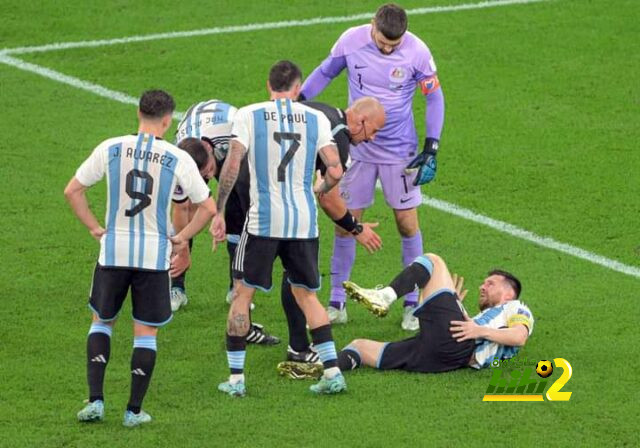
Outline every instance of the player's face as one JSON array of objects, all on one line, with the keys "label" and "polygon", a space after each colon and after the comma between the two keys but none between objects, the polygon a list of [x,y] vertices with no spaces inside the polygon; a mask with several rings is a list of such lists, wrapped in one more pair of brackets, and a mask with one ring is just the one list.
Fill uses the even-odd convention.
[{"label": "player's face", "polygon": [[201,140],[208,154],[208,159],[207,163],[204,168],[200,169],[200,173],[204,180],[207,182],[215,176],[216,174],[217,165],[216,165],[213,153],[213,148],[209,142],[205,140]]},{"label": "player's face", "polygon": [[484,309],[499,305],[505,301],[508,296],[508,292],[506,288],[504,279],[498,275],[492,275],[487,277],[479,288],[479,298],[478,302],[480,310],[484,310]]},{"label": "player's face", "polygon": [[402,37],[395,40],[391,40],[387,38],[380,32],[376,29],[375,24],[373,24],[372,31],[372,38],[377,47],[382,54],[388,55],[392,53],[402,42]]},{"label": "player's face", "polygon": [[209,155],[207,164],[206,164],[204,168],[200,170],[200,173],[204,180],[207,182],[215,176],[215,166],[216,168],[215,160],[213,156]]}]

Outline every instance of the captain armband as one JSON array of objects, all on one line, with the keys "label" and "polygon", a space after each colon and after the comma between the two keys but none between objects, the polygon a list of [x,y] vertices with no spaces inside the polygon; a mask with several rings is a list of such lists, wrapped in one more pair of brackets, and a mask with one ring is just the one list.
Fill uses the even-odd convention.
[{"label": "captain armband", "polygon": [[434,92],[440,88],[440,84],[437,75],[433,75],[426,78],[419,82],[419,85],[423,94],[428,95]]},{"label": "captain armband", "polygon": [[525,325],[529,330],[531,327],[531,323],[530,319],[526,316],[521,314],[516,314],[512,316],[507,320],[507,325],[509,328],[514,326],[518,324],[520,324]]}]

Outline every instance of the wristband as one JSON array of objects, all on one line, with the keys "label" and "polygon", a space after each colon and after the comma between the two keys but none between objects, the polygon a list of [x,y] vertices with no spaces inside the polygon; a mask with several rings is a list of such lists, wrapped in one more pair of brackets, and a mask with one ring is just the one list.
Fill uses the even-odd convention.
[{"label": "wristband", "polygon": [[343,217],[338,219],[333,219],[334,223],[348,232],[352,233],[352,234],[356,235],[362,232],[362,225],[358,223],[358,221],[353,217],[351,213],[347,210],[347,211]]},{"label": "wristband", "polygon": [[425,139],[423,151],[427,153],[435,155],[438,151],[439,145],[439,140],[437,139],[427,137]]}]

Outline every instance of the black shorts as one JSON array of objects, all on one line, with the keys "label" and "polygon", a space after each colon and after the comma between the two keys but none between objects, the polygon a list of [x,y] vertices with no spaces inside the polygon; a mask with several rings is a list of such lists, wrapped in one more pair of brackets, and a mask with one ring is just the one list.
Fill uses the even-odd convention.
[{"label": "black shorts", "polygon": [[431,373],[449,371],[467,366],[476,344],[473,340],[458,342],[451,336],[450,327],[450,320],[464,320],[464,315],[454,292],[449,290],[441,290],[423,302],[414,312],[420,323],[420,330],[417,336],[397,342],[393,342],[386,344],[381,353],[377,363],[377,368],[385,370],[390,369],[397,369],[415,372]]},{"label": "black shorts", "polygon": [[288,271],[289,281],[293,286],[301,287],[313,291],[320,290],[320,280],[318,262],[319,243],[317,238],[308,240],[290,239],[275,239],[255,236],[244,232],[241,237],[236,250],[233,265],[233,278],[240,279],[248,286],[268,292],[272,287],[272,271],[275,258],[279,257],[285,270]]},{"label": "black shorts", "polygon": [[245,157],[242,162],[237,180],[230,194],[225,207],[225,217],[226,233],[229,235],[241,235],[243,230],[245,221],[250,205],[250,179],[247,158]]},{"label": "black shorts", "polygon": [[245,196],[241,191],[245,187],[236,185],[236,187],[231,192],[225,207],[225,217],[226,233],[229,235],[241,235],[244,227],[246,217],[249,207],[249,198],[248,185],[247,187]]},{"label": "black shorts", "polygon": [[121,309],[130,287],[132,300],[132,314],[135,321],[150,326],[162,326],[171,320],[172,316],[170,301],[170,279],[168,271],[150,271],[134,269],[103,267],[96,263],[89,301],[89,306],[98,316],[101,321],[110,321],[116,318]]}]

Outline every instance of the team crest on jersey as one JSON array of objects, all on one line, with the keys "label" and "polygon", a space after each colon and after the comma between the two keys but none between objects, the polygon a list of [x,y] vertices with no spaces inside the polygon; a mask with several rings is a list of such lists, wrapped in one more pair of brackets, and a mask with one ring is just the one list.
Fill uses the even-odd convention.
[{"label": "team crest on jersey", "polygon": [[405,68],[401,67],[394,67],[389,76],[389,78],[392,82],[397,83],[401,82],[405,80],[407,76],[407,72]]}]

